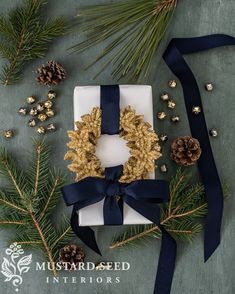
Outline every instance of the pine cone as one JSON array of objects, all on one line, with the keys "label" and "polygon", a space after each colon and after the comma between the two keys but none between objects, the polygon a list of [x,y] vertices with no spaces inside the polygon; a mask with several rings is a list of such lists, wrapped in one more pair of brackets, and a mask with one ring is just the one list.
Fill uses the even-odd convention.
[{"label": "pine cone", "polygon": [[182,136],[184,137],[179,137],[173,141],[171,145],[171,149],[172,153],[171,152],[171,157],[177,164],[187,166],[195,164],[196,162],[200,157],[202,151],[200,147],[200,144],[198,140],[190,136]]},{"label": "pine cone", "polygon": [[[85,253],[83,249],[80,247],[76,245],[72,244],[73,245],[67,245],[60,249],[59,257],[60,261],[64,267],[66,267],[66,269],[70,269],[75,266],[79,266],[77,265],[81,262],[84,262],[85,257]],[[63,262],[64,263],[66,264],[63,265]]]},{"label": "pine cone", "polygon": [[66,78],[66,72],[62,65],[58,63],[55,61],[52,60],[47,62],[47,65],[43,65],[42,67],[37,69],[38,76],[36,79],[37,82],[43,85],[51,86],[52,85],[57,85],[63,80]]}]

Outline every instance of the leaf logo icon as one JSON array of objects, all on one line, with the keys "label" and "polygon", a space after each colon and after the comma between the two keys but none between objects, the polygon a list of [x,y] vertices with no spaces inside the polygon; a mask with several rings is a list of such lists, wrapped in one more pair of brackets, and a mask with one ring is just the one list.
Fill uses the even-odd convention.
[{"label": "leaf logo icon", "polygon": [[26,273],[29,271],[30,267],[28,266],[31,262],[32,260],[32,254],[30,254],[30,255],[22,257],[17,263],[17,267],[19,272],[21,273],[19,274]]},{"label": "leaf logo icon", "polygon": [[5,257],[3,257],[3,261],[1,267],[1,273],[5,276],[5,280],[3,281],[7,282],[11,281],[13,285],[14,287],[15,285],[15,291],[19,291],[19,290],[18,286],[22,284],[23,282],[22,274],[27,273],[30,269],[30,265],[32,261],[32,254],[25,256],[21,257],[24,253],[24,249],[21,249],[21,245],[16,244],[18,243],[14,243],[10,245],[10,247],[5,251],[6,255],[10,257],[10,260]]},{"label": "leaf logo icon", "polygon": [[2,264],[2,269],[1,273],[6,277],[5,281],[10,281],[14,275],[16,270],[15,266],[11,263],[4,257],[3,259],[4,259],[3,263]]}]

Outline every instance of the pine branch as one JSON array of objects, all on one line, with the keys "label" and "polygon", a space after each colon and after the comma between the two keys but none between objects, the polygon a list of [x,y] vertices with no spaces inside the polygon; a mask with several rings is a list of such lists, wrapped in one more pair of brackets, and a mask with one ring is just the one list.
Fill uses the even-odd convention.
[{"label": "pine branch", "polygon": [[200,224],[195,224],[194,227],[188,230],[183,230],[179,229],[175,230],[168,230],[174,238],[176,240],[191,242],[192,242],[193,238],[194,240],[195,234],[201,233],[202,228]]},{"label": "pine branch", "polygon": [[26,177],[22,170],[17,167],[15,162],[8,154],[4,148],[0,148],[0,174],[2,174],[8,181],[10,185],[9,193],[13,192],[14,193],[16,192],[18,196],[18,199],[15,199],[21,202],[25,199],[25,194],[27,191],[27,184]]},{"label": "pine branch", "polygon": [[39,245],[43,243],[40,241],[20,241],[16,243],[22,245],[25,247],[27,246],[28,247],[35,247],[35,245]]},{"label": "pine branch", "polygon": [[9,197],[5,192],[1,191],[0,192],[0,202],[1,208],[17,210],[18,211],[25,214],[26,212],[27,214],[27,210],[20,206],[20,204],[16,204],[12,202],[12,197]]},{"label": "pine branch", "polygon": [[157,226],[151,224],[149,225],[142,225],[132,226],[128,229],[122,234],[114,239],[110,247],[112,249],[119,247],[123,247],[127,245],[135,245],[137,240],[138,241],[144,241],[153,237],[156,238],[160,238],[161,235],[160,230]]},{"label": "pine branch", "polygon": [[[126,76],[131,80],[135,80],[141,78],[147,78],[153,58],[164,35],[169,22],[173,14],[175,8],[177,4],[177,0],[130,0],[117,3],[94,5],[79,9],[78,20],[79,32],[85,34],[86,39],[71,48],[72,52],[79,53],[104,41],[108,40],[113,37],[104,50],[88,68],[97,62],[106,57],[108,60],[101,71],[110,64],[114,65],[113,76],[119,79]],[[107,56],[112,52],[113,52],[111,59]]]},{"label": "pine branch", "polygon": [[[205,216],[207,212],[207,205],[204,193],[204,187],[200,184],[193,185],[190,183],[191,177],[180,169],[179,169],[176,174],[171,180],[170,185],[170,201],[162,207],[161,223],[170,234],[175,237],[175,239],[191,242],[196,235],[202,230],[201,224],[197,222],[197,218],[201,218]],[[144,238],[155,237],[155,233],[159,238],[161,233],[159,227],[153,224],[147,226],[145,225],[138,226],[138,232],[134,231],[135,226],[132,226],[122,234],[114,239],[110,247],[111,249],[131,245],[135,245]]]},{"label": "pine branch", "polygon": [[62,219],[61,223],[60,228],[57,232],[57,237],[51,247],[52,247],[54,255],[53,253],[53,255],[55,259],[59,259],[58,258],[59,249],[66,245],[71,240],[74,235],[74,234],[71,228],[70,221],[67,217],[64,216]]},{"label": "pine branch", "polygon": [[179,219],[172,218],[170,221],[166,222],[164,226],[167,231],[177,240],[192,242],[192,241],[198,233],[200,233],[202,229],[202,225],[199,223],[192,222],[192,220],[187,219],[183,219],[183,218],[179,220]]},{"label": "pine branch", "polygon": [[60,195],[60,188],[64,183],[64,176],[57,172],[51,172],[49,167],[50,149],[44,141],[35,141],[33,147],[34,151],[33,162],[31,160],[29,172],[25,173],[17,167],[16,161],[3,149],[0,150],[0,172],[9,182],[12,186],[3,191],[0,190],[0,205],[1,211],[0,226],[6,226],[14,229],[14,241],[26,246],[33,246],[42,250],[53,269],[53,275],[57,275],[56,269],[53,266],[59,251],[61,244],[68,241],[73,235],[68,222],[63,220],[59,232],[53,224],[50,213],[55,207]]},{"label": "pine branch", "polygon": [[29,231],[28,233],[27,229],[23,231],[20,226],[18,228],[13,238],[10,239],[9,242],[11,244],[15,242],[16,242],[23,245],[27,245],[27,247],[32,246],[34,246],[34,250],[36,248],[40,248],[43,250],[44,250],[43,246],[42,241],[38,236],[39,235],[32,235],[32,233],[29,237]]},{"label": "pine branch", "polygon": [[54,181],[54,183],[52,187],[51,192],[50,191],[49,196],[46,202],[43,210],[41,214],[39,219],[41,219],[45,214],[48,209],[48,207],[55,192],[55,190],[58,184],[59,178],[60,177],[56,177]]},{"label": "pine branch", "polygon": [[58,246],[56,245],[60,243],[58,242],[62,242],[71,231],[71,226],[69,225],[60,235],[55,241],[52,246],[53,247]]},{"label": "pine branch", "polygon": [[36,164],[35,173],[36,171],[35,177],[34,194],[35,195],[37,194],[38,190],[39,180],[39,176],[41,168],[41,167],[40,163],[42,162],[41,159],[42,146],[40,144],[38,147],[37,145],[36,151],[37,155]]},{"label": "pine branch", "polygon": [[178,169],[176,174],[174,178],[171,180],[170,185],[170,198],[168,206],[168,215],[170,215],[172,207],[173,206],[175,205],[175,201],[177,201],[178,203],[177,195],[179,196],[182,191],[186,188],[187,183],[187,179],[185,179],[185,175],[183,174],[182,173],[181,169]]},{"label": "pine branch", "polygon": [[13,225],[11,224],[16,225],[25,225],[25,223],[18,221],[14,221],[0,220],[0,225]]},{"label": "pine branch", "polygon": [[14,225],[17,227],[13,227],[17,230],[21,230],[19,229],[25,230],[25,226],[27,223],[22,217],[21,215],[18,215],[14,213],[9,214],[5,215],[4,215],[0,217],[0,226],[3,225]]},{"label": "pine branch", "polygon": [[52,269],[54,276],[57,276],[57,274],[56,270],[53,265],[54,265],[55,261],[53,258],[52,249],[51,251],[50,243],[51,239],[53,239],[55,233],[52,227],[48,221],[47,222],[45,221],[43,225],[44,226],[41,226],[33,214],[31,214],[31,217],[33,221],[35,228],[36,228],[41,240],[47,256],[48,260],[52,266]]},{"label": "pine branch", "polygon": [[34,141],[33,144],[33,150],[36,150],[35,151],[32,157],[30,166],[28,174],[28,181],[30,182],[33,193],[32,197],[38,193],[44,193],[45,189],[45,183],[48,178],[49,168],[48,169],[50,153],[50,148],[46,145],[44,141]]},{"label": "pine branch", "polygon": [[22,5],[10,11],[7,16],[3,15],[0,18],[0,38],[1,42],[0,51],[1,56],[7,60],[7,64],[3,67],[2,72],[0,77],[2,82],[5,86],[16,82],[22,78],[22,73],[25,63],[31,60],[44,57],[48,49],[50,43],[56,38],[64,34],[67,26],[65,19],[61,17],[46,21],[44,24],[42,18],[43,14],[42,9],[45,4],[45,0],[24,0]]},{"label": "pine branch", "polygon": [[39,219],[39,220],[43,218],[46,214],[48,214],[55,208],[58,201],[61,196],[60,189],[65,183],[66,181],[64,176],[58,171],[49,171],[50,177],[47,187],[44,187],[44,198],[42,198],[42,203],[43,209],[40,214]]}]

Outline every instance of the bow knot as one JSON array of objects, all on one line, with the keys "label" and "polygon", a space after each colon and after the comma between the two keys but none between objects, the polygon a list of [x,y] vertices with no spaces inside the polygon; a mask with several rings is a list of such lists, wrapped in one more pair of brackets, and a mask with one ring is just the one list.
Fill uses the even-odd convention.
[{"label": "bow knot", "polygon": [[128,184],[120,183],[118,181],[122,175],[123,167],[121,164],[120,166],[110,167],[105,169],[105,177],[104,179],[93,177],[86,178],[78,182],[62,188],[63,195],[67,205],[75,205],[75,211],[98,202],[104,200],[103,212],[104,216],[104,224],[109,225],[119,225],[123,223],[123,202],[124,202],[133,209],[151,221],[156,224],[160,224],[160,211],[159,207],[153,204],[163,203],[167,202],[169,197],[169,190],[168,185],[165,181],[159,180],[140,180],[134,181]]},{"label": "bow knot", "polygon": [[112,182],[108,184],[106,192],[106,196],[112,197],[116,196],[120,196],[121,194],[121,187],[119,182]]}]

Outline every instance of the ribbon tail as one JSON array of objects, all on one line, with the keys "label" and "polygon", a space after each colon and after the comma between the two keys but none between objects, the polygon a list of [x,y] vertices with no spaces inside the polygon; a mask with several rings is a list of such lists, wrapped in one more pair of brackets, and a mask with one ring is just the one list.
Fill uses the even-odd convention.
[{"label": "ribbon tail", "polygon": [[204,243],[204,258],[206,262],[211,255],[212,255],[220,243],[220,234],[223,211],[223,192],[221,184],[210,143],[206,122],[203,111],[200,115],[196,116],[192,113],[192,106],[198,106],[203,109],[199,88],[195,76],[186,62],[183,57],[184,54],[189,54],[222,46],[231,45],[235,45],[235,38],[227,35],[217,34],[213,35],[193,38],[173,39],[170,43],[163,56],[163,58],[168,66],[181,82],[183,89],[186,108],[192,136],[198,139],[201,145],[203,152],[201,157],[198,162],[198,166],[206,194],[208,206],[208,213],[206,219]]},{"label": "ribbon tail", "polygon": [[[204,242],[204,261],[206,262],[211,256],[220,244],[220,235],[221,225],[223,213],[223,193],[222,188],[220,188],[220,192],[217,197],[216,201],[213,201],[212,197],[207,199],[208,203],[208,213],[206,219],[205,227]],[[215,193],[211,193],[212,196]]]},{"label": "ribbon tail", "polygon": [[124,201],[135,210],[148,219],[154,223],[161,229],[162,233],[162,238],[161,249],[158,264],[157,274],[155,282],[154,290],[154,294],[170,294],[171,288],[174,272],[177,249],[176,242],[172,236],[160,225],[160,209],[158,205],[153,205],[152,203],[148,203],[142,200],[137,200],[131,197],[125,197]]},{"label": "ribbon tail", "polygon": [[79,239],[81,239],[85,244],[86,245],[97,253],[97,254],[102,255],[96,241],[95,234],[93,230],[89,227],[80,227],[78,223],[78,215],[76,211],[74,210],[72,214],[71,221],[71,225],[72,229]]},{"label": "ribbon tail", "polygon": [[177,244],[174,238],[161,226],[159,226],[162,232],[162,238],[160,254],[158,264],[157,274],[156,277],[154,289],[154,294],[169,294],[171,291],[171,287],[174,273],[176,256],[177,252]]},{"label": "ribbon tail", "polygon": [[115,197],[106,197],[104,202],[103,209],[104,221],[104,225],[122,225],[123,223],[123,203],[122,199],[121,199],[117,201]]}]

